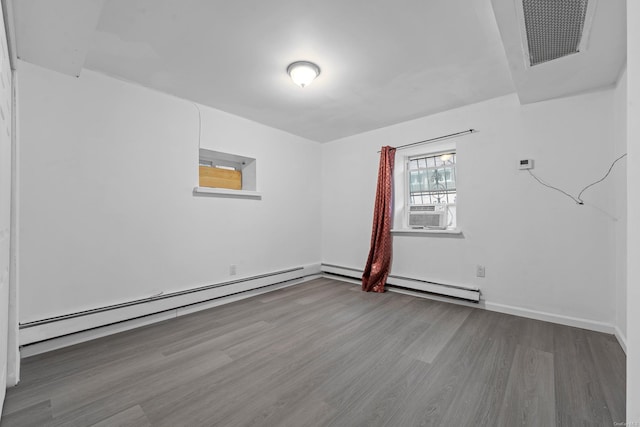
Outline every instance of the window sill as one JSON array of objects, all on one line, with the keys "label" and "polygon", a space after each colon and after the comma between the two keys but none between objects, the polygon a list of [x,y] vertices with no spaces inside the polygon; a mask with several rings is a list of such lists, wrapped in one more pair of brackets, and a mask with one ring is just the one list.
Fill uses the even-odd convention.
[{"label": "window sill", "polygon": [[262,194],[258,192],[254,191],[242,190],[235,190],[219,188],[199,187],[195,187],[193,190],[194,195],[200,195],[218,197],[237,198],[262,199]]},{"label": "window sill", "polygon": [[391,232],[392,234],[405,235],[423,235],[421,236],[430,235],[447,235],[458,236],[463,234],[461,229],[456,228],[454,229],[447,229],[443,230],[439,229],[392,229]]}]

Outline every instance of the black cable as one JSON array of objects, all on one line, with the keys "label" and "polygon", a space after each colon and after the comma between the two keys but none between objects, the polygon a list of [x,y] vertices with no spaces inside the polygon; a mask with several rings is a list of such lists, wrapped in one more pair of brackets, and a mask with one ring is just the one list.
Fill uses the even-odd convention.
[{"label": "black cable", "polygon": [[545,183],[535,175],[528,168],[528,173],[537,181],[544,186],[555,190],[565,195],[570,198],[578,204],[582,204],[584,203],[580,201],[570,194],[560,189]]},{"label": "black cable", "polygon": [[589,188],[603,181],[608,177],[616,163],[623,158],[627,156],[627,152],[613,161],[606,174],[600,179],[588,185],[581,190],[577,198],[559,188],[550,185],[544,182],[534,174],[528,168],[527,172],[537,181],[544,186],[550,188],[559,192],[565,195],[570,198],[575,202],[580,205],[584,205],[584,202],[581,198],[582,194]]},{"label": "black cable", "polygon": [[581,203],[582,204],[583,202],[581,198],[581,197],[585,190],[601,182],[608,177],[616,163],[623,158],[627,156],[627,152],[619,157],[613,162],[605,175],[599,180],[587,186],[579,193],[577,198]]}]

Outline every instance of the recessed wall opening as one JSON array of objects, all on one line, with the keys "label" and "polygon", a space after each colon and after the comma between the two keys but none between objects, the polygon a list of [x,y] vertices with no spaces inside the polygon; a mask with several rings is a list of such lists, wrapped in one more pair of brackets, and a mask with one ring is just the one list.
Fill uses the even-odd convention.
[{"label": "recessed wall opening", "polygon": [[256,159],[233,154],[215,151],[201,148],[199,151],[199,187],[231,189],[235,190],[256,191]]}]

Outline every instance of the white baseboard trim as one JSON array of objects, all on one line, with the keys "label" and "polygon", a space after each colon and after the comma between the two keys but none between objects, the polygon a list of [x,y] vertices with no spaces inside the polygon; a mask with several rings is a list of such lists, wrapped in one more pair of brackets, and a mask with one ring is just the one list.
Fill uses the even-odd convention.
[{"label": "white baseboard trim", "polygon": [[[20,325],[20,335],[21,357],[28,355],[37,347],[57,348],[133,328],[202,310],[307,281],[320,276],[320,264],[312,264],[286,270],[204,287],[184,292],[178,292],[124,304],[28,323]],[[57,342],[52,345],[43,343],[53,340]]]},{"label": "white baseboard trim", "polygon": [[626,337],[619,328],[618,326],[615,326],[615,332],[614,334],[618,342],[622,348],[625,353],[626,355],[627,353],[627,341]]},{"label": "white baseboard trim", "polygon": [[498,312],[553,323],[601,332],[614,335],[614,328],[612,324],[580,318],[562,315],[503,304],[489,302],[485,301],[482,307],[490,311]]},{"label": "white baseboard trim", "polygon": [[[198,302],[191,303],[185,306],[179,306],[171,309],[118,320],[64,334],[54,335],[48,338],[28,342],[29,337],[42,336],[42,332],[26,337],[20,353],[22,358],[46,352],[117,333],[225,304],[291,286],[297,285],[316,278],[323,277],[355,284],[360,284],[360,280],[352,277],[338,276],[321,271],[320,264],[312,264],[304,267],[298,277],[265,285],[255,286],[239,293],[231,292],[214,299],[202,299]],[[607,323],[551,313],[502,304],[482,301],[479,304],[405,289],[389,288],[391,292],[401,293],[419,297],[461,305],[559,324],[581,328],[614,335],[626,354],[626,338],[619,328]],[[88,324],[83,316],[75,318],[76,322]],[[23,338],[23,332],[33,328],[21,329],[21,343]],[[51,323],[41,326],[53,325]],[[46,332],[52,333],[50,329]]]},{"label": "white baseboard trim", "polygon": [[[626,353],[626,340],[619,330],[611,324],[587,319],[562,315],[520,307],[490,302],[482,299],[478,304],[462,300],[440,296],[434,294],[426,293],[405,289],[389,288],[390,292],[401,293],[424,298],[477,308],[538,320],[600,332],[615,335],[623,349]],[[335,275],[336,268],[326,269],[323,264],[323,276],[329,278],[359,285],[360,281],[354,277],[357,273],[357,269],[347,269],[347,274],[341,270],[341,276]]]}]

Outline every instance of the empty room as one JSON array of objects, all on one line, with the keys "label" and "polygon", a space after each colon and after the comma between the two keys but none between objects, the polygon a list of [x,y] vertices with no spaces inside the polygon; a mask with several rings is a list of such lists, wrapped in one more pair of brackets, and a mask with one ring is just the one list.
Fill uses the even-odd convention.
[{"label": "empty room", "polygon": [[640,301],[640,194],[632,190],[640,180],[640,31],[631,17],[640,15],[640,3],[626,0],[232,1],[178,0],[1,0],[0,50],[0,426],[640,426],[640,315],[633,301]]}]

